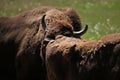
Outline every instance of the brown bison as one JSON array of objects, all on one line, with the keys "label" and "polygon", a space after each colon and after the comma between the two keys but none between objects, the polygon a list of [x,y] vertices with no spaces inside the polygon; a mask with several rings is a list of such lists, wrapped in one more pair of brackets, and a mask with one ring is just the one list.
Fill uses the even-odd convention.
[{"label": "brown bison", "polygon": [[82,40],[74,38],[62,36],[57,36],[55,40],[49,42],[49,43],[46,48],[46,60],[47,72],[48,80],[120,80],[120,33],[116,34],[114,34],[108,35],[103,37],[98,40]]},{"label": "brown bison", "polygon": [[47,44],[43,42],[46,41],[48,41],[52,39],[55,39],[56,36],[60,34],[65,36],[76,37],[83,35],[87,30],[88,26],[85,27],[85,29],[81,30],[81,24],[80,19],[78,15],[75,11],[75,10],[70,8],[62,9],[45,7],[41,7],[36,9],[24,12],[15,16],[11,17],[0,17],[0,61],[1,66],[0,67],[0,72],[1,76],[0,78],[3,79],[7,80],[11,79],[26,80],[45,80],[46,74],[44,62],[44,55],[45,57],[44,51],[45,53],[43,46],[45,47],[44,44],[46,45]]}]

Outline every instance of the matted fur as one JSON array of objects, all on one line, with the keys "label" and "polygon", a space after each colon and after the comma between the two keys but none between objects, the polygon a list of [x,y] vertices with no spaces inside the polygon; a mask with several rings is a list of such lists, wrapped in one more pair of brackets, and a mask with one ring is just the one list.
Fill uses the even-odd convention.
[{"label": "matted fur", "polygon": [[[41,7],[31,10],[27,11],[11,17],[0,17],[0,58],[1,67],[0,65],[0,71],[2,75],[1,79],[7,79],[5,80],[14,79],[12,80],[16,79],[17,76],[18,80],[36,80],[45,79],[45,66],[43,65],[44,63],[41,58],[40,51],[41,53],[41,46],[44,36],[45,31],[44,30],[42,23],[42,19],[45,14],[45,22],[47,23],[52,20],[54,21],[50,22],[51,25],[49,25],[51,28],[48,29],[46,34],[50,35],[55,33],[56,31],[58,36],[58,34],[62,34],[62,36],[64,32],[63,32],[58,29],[64,29],[64,27],[68,29],[66,30],[72,32],[73,30],[77,31],[81,30],[81,24],[79,16],[75,10],[71,8],[58,8],[50,7],[44,6],[46,7]],[[49,16],[54,16],[54,19],[53,19]],[[54,14],[55,10],[56,12],[55,17]],[[51,30],[55,30],[54,31],[55,32],[49,31]],[[52,27],[52,25],[56,25],[54,26]],[[60,28],[60,25],[61,26],[63,27]],[[59,27],[59,28],[55,28],[55,27]],[[58,32],[57,32],[56,30],[58,30]],[[52,33],[50,34],[47,33]],[[54,35],[56,36],[56,34]]]},{"label": "matted fur", "polygon": [[[46,49],[46,60],[47,70],[48,80],[119,80],[120,78],[120,40],[120,33],[115,33],[117,34],[112,34],[101,37],[99,40],[82,40],[74,38],[62,36],[57,36],[55,40],[51,41],[48,45]],[[65,73],[62,73],[63,72]]]}]

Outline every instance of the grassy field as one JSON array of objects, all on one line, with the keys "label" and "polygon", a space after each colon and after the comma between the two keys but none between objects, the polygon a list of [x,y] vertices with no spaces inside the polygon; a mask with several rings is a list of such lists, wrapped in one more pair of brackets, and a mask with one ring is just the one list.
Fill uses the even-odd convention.
[{"label": "grassy field", "polygon": [[81,16],[82,24],[84,27],[86,23],[87,24],[89,25],[89,29],[87,33],[83,36],[83,38],[90,39],[97,39],[104,35],[114,33],[120,33],[120,1],[118,0],[99,0],[99,3],[98,0],[50,0],[52,1],[48,0],[1,0],[0,5],[0,16],[14,16],[22,12],[39,7],[40,6],[52,6],[61,8],[64,7],[71,7],[75,9],[79,14]]}]

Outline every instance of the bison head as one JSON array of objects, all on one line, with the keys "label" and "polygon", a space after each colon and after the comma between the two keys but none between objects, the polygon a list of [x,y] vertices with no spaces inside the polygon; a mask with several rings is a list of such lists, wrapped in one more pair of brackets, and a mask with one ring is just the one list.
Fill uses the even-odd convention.
[{"label": "bison head", "polygon": [[42,19],[42,23],[43,25],[42,26],[44,27],[45,33],[44,41],[46,42],[47,41],[48,42],[53,39],[56,39],[54,38],[58,35],[62,35],[72,37],[77,37],[78,39],[78,35],[80,39],[80,35],[81,36],[87,31],[88,27],[88,25],[86,25],[85,29],[78,31],[74,31],[74,27],[73,27],[71,19],[63,12],[60,11],[56,9],[53,9],[47,12],[46,13],[43,17]]}]

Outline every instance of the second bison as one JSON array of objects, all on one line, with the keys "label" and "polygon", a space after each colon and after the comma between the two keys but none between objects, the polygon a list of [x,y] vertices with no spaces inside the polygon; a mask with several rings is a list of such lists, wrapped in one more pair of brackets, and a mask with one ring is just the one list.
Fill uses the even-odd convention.
[{"label": "second bison", "polygon": [[46,49],[46,60],[47,72],[48,80],[120,80],[120,34],[118,33],[119,34],[114,34],[108,35],[103,37],[98,40],[81,40],[79,39],[62,36],[58,36],[57,35],[56,40],[51,41],[48,45]]}]

